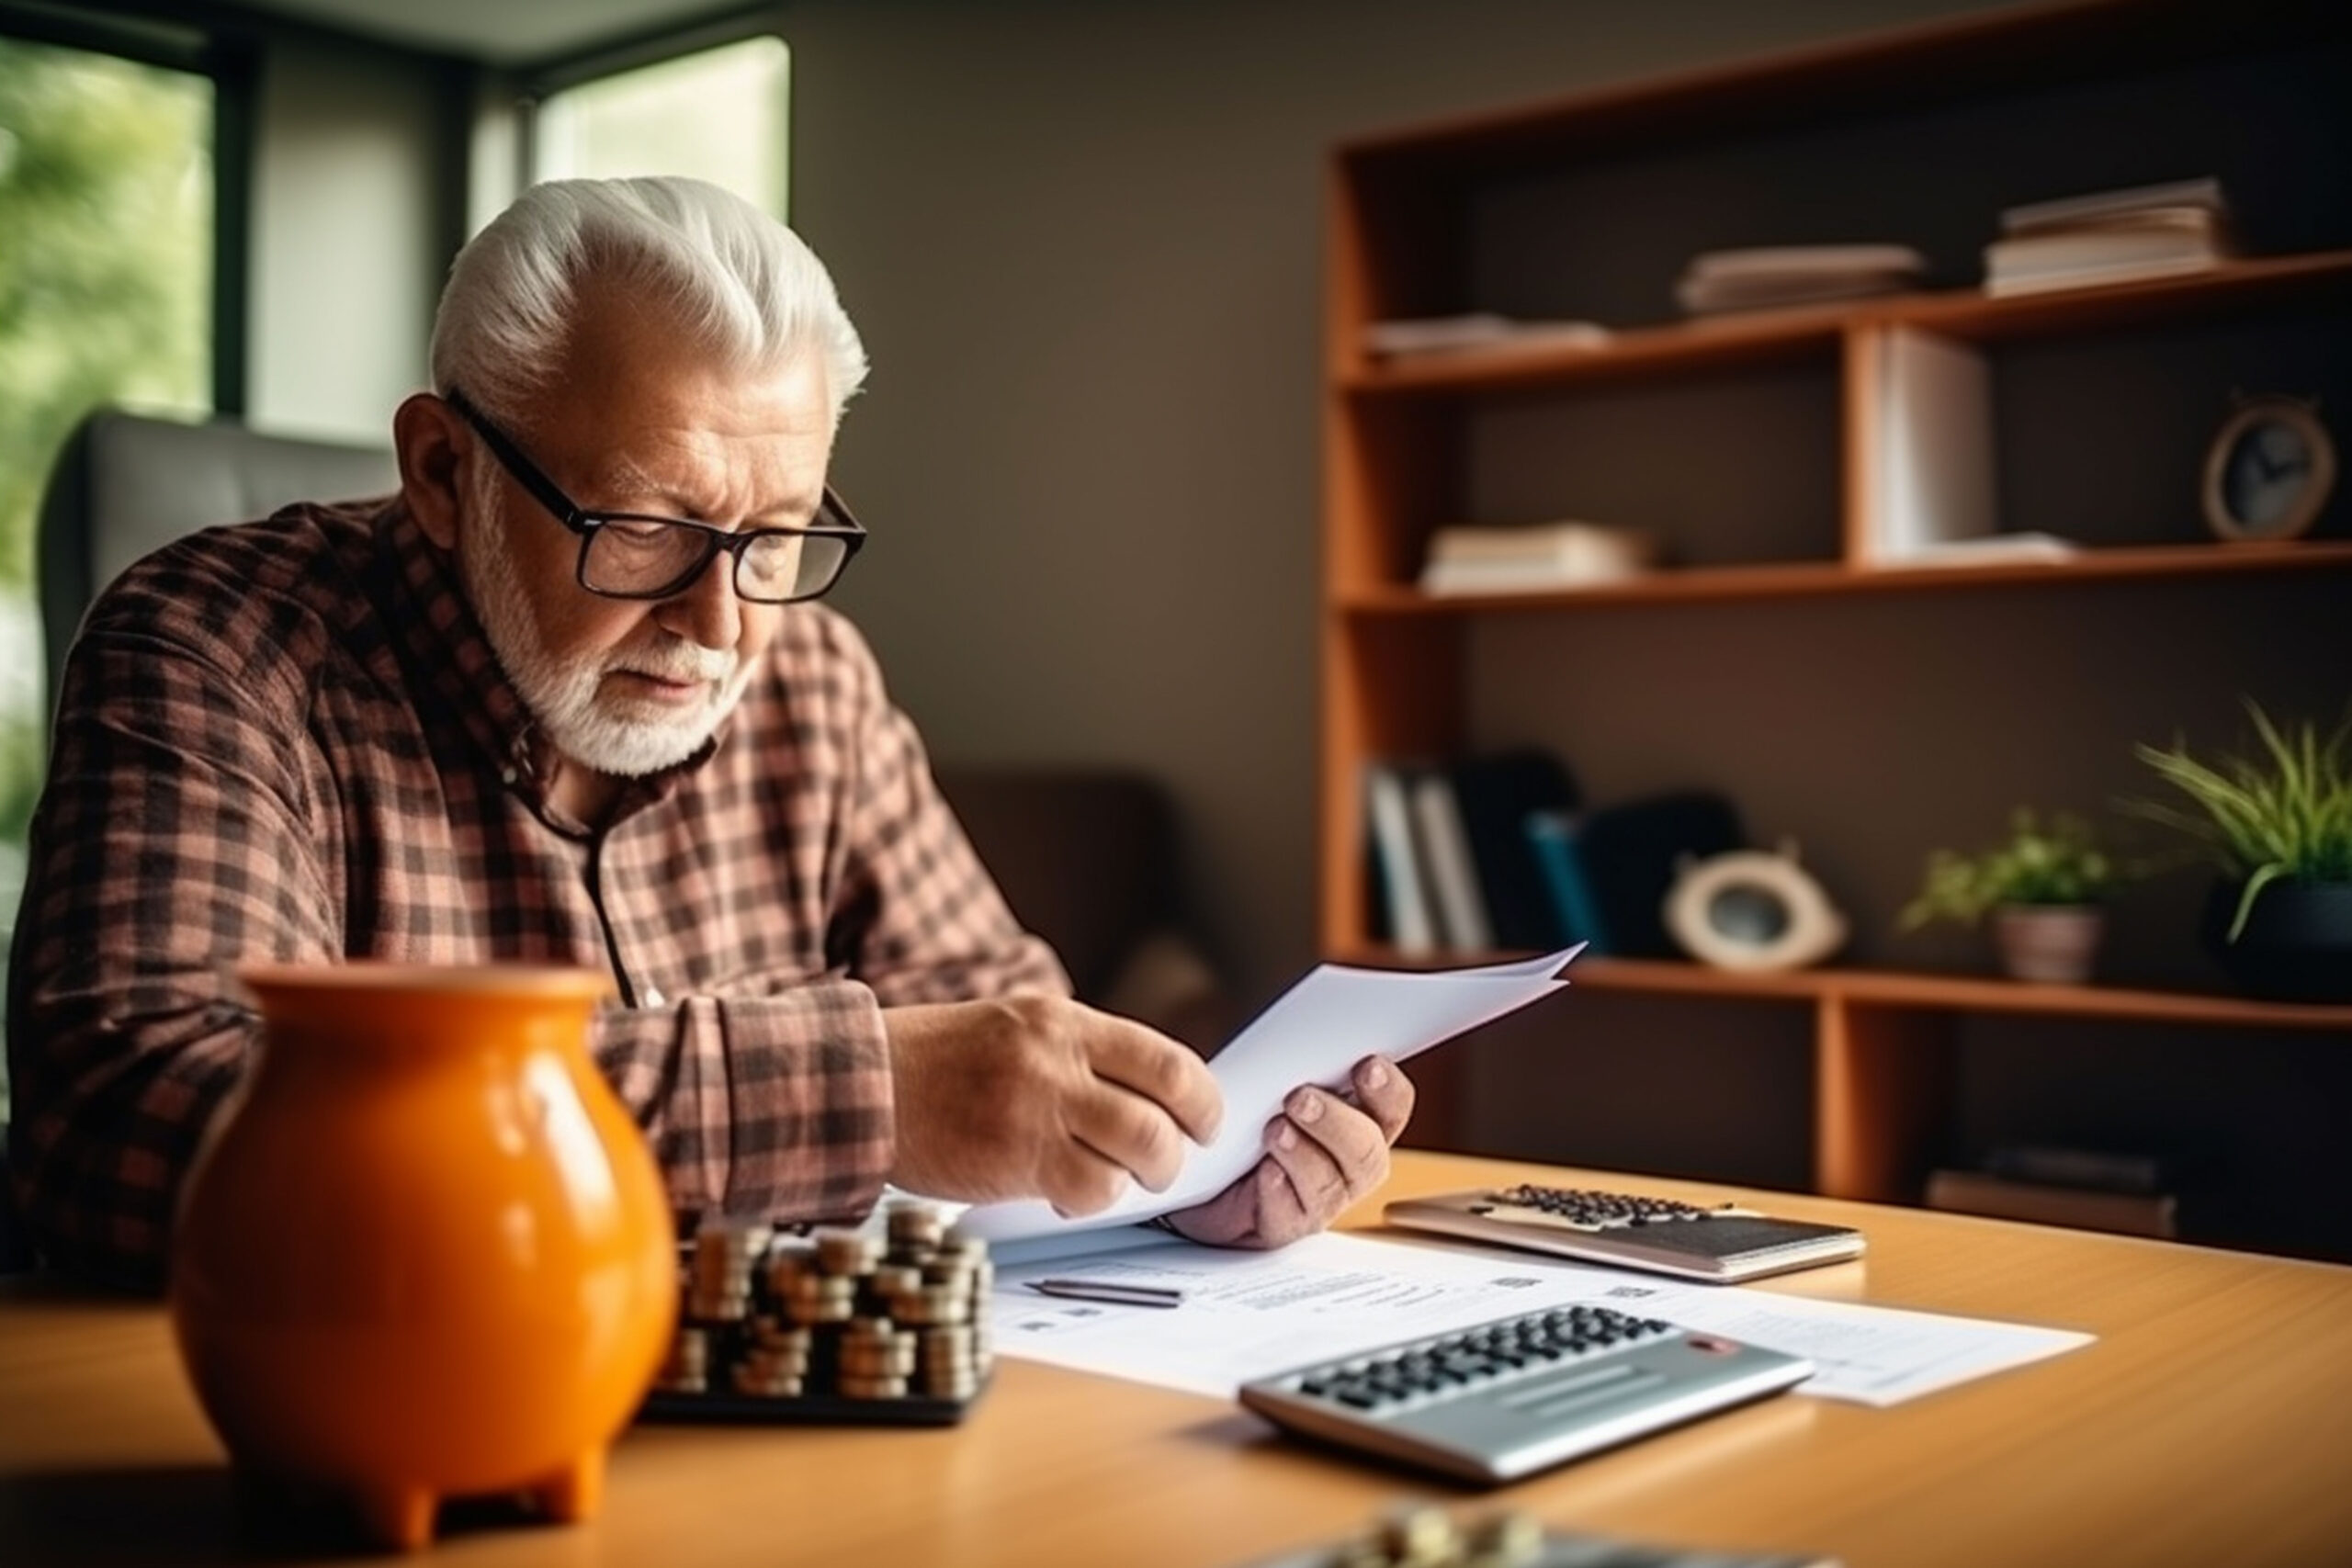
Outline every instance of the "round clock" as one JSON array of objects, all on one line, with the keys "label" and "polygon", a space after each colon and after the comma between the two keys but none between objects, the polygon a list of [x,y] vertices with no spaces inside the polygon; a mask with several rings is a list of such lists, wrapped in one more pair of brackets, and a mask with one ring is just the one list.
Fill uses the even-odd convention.
[{"label": "round clock", "polygon": [[2287,397],[2270,396],[2245,400],[2216,434],[2205,463],[2202,490],[2204,516],[2215,536],[2229,541],[2276,541],[2295,538],[2309,529],[2327,500],[2336,478],[2337,461],[2333,441],[2312,404]]},{"label": "round clock", "polygon": [[1668,896],[1663,912],[1668,931],[1691,956],[1718,968],[1753,971],[1792,969],[1814,964],[1836,952],[1845,942],[1849,926],[1819,885],[1797,863],[1793,845],[1783,844],[1780,853],[1741,850],[1685,863]]}]

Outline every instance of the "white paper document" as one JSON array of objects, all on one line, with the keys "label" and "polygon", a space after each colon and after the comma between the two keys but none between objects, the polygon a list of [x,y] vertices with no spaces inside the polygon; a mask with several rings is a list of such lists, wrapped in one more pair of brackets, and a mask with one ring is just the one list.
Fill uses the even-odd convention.
[{"label": "white paper document", "polygon": [[[1153,1243],[1071,1261],[999,1266],[991,1311],[994,1345],[1001,1353],[1227,1399],[1252,1378],[1536,1309],[1584,1303],[1617,1307],[1811,1359],[1820,1371],[1795,1392],[1882,1407],[2091,1343],[2088,1334],[1680,1281],[1522,1254],[1325,1233],[1273,1253],[1226,1252],[1160,1236]],[[1026,1289],[1028,1280],[1075,1273],[1097,1280],[1180,1289],[1183,1303],[1170,1310],[1042,1296]]]},{"label": "white paper document", "polygon": [[1264,1129],[1294,1089],[1308,1083],[1341,1090],[1355,1062],[1377,1054],[1400,1061],[1564,987],[1556,975],[1584,946],[1580,943],[1557,953],[1478,968],[1445,971],[1385,971],[1323,964],[1306,975],[1237,1034],[1208,1064],[1223,1092],[1224,1113],[1218,1133],[1208,1145],[1190,1149],[1181,1173],[1169,1190],[1156,1194],[1137,1186],[1103,1212],[1066,1219],[1042,1201],[991,1204],[967,1210],[957,1223],[966,1234],[999,1242],[1131,1224],[1213,1198],[1249,1171],[1262,1155]]}]

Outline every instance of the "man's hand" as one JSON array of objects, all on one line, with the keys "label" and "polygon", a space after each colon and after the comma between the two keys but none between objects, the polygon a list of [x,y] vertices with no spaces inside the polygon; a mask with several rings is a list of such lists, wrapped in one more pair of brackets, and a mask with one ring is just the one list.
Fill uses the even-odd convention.
[{"label": "man's hand", "polygon": [[1268,1154],[1249,1172],[1214,1200],[1168,1215],[1164,1223],[1189,1239],[1211,1245],[1269,1248],[1281,1247],[1323,1228],[1343,1210],[1382,1185],[1389,1170],[1388,1148],[1409,1120],[1416,1095],[1410,1083],[1391,1061],[1375,1055],[1356,1064],[1351,1076],[1357,1105],[1311,1085],[1294,1091],[1267,1129]]},{"label": "man's hand", "polygon": [[1143,1025],[1057,997],[1015,996],[997,999],[886,1009],[882,1014],[891,1054],[897,1122],[896,1185],[925,1195],[971,1201],[1043,1198],[1067,1215],[1097,1213],[1122,1195],[1130,1178],[1156,1191],[1167,1188],[1182,1168],[1185,1138],[1203,1143],[1213,1136],[1222,1113],[1221,1092],[1201,1059],[1191,1049]]}]

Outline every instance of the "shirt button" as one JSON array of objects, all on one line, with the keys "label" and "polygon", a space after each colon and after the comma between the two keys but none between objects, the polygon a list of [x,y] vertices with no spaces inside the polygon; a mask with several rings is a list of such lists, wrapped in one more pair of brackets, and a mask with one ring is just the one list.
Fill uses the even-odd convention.
[{"label": "shirt button", "polygon": [[658,987],[648,986],[641,994],[642,1004],[649,1008],[659,1008],[665,1005],[665,998]]}]

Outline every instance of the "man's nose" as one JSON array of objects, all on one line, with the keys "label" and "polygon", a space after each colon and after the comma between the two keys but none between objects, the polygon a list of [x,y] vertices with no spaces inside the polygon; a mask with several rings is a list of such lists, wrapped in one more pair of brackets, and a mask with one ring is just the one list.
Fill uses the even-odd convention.
[{"label": "man's nose", "polygon": [[717,550],[694,581],[657,606],[655,619],[664,629],[714,650],[732,649],[739,642],[741,627],[741,604],[734,588],[734,557],[724,548]]}]

